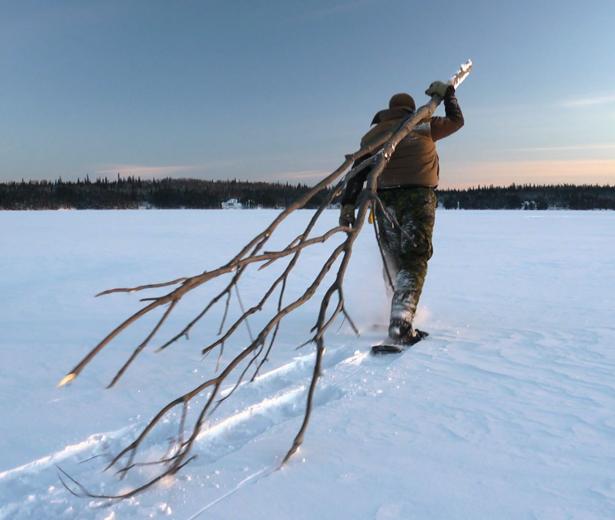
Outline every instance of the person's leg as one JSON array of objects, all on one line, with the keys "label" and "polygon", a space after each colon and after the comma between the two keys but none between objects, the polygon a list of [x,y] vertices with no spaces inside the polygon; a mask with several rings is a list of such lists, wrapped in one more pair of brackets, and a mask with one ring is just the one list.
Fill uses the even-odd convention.
[{"label": "person's leg", "polygon": [[[396,277],[400,267],[399,263],[401,250],[400,230],[390,221],[380,208],[377,208],[375,213],[379,239],[383,257],[383,276],[388,297],[392,297],[392,292],[394,288]],[[379,194],[388,214],[397,217],[396,213],[394,192],[385,192]]]},{"label": "person's leg", "polygon": [[395,279],[395,288],[391,305],[391,316],[389,334],[392,338],[402,342],[411,340],[414,333],[412,325],[427,273],[427,264],[433,253],[432,240],[433,229],[435,221],[436,196],[433,190],[425,188],[417,188],[400,191],[401,196],[396,212],[401,227],[398,263],[399,267]]}]

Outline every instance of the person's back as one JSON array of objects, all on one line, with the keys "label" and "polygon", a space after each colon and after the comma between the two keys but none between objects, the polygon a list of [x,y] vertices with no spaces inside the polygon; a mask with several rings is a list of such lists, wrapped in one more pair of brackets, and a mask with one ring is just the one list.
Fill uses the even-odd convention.
[{"label": "person's back", "polygon": [[[445,117],[433,117],[428,121],[419,125],[405,138],[400,142],[379,178],[378,185],[378,195],[383,203],[386,213],[377,207],[376,213],[379,235],[385,258],[385,280],[392,282],[393,291],[389,329],[390,339],[401,344],[413,344],[423,336],[414,330],[413,321],[427,271],[427,263],[433,252],[432,238],[437,200],[434,190],[439,182],[439,159],[434,142],[453,133],[463,126],[464,120],[452,86],[441,82],[434,82],[426,92],[427,96],[437,94],[444,99]],[[410,95],[401,92],[390,99],[389,108],[379,111],[372,120],[373,127],[363,136],[361,143],[362,147],[377,141],[383,136],[399,127],[405,119],[415,111],[414,101]],[[368,173],[368,169],[349,181],[342,199],[340,225],[352,225],[354,221],[354,205]]]},{"label": "person's back", "polygon": [[[430,187],[436,187],[438,183],[439,162],[434,142],[430,134],[429,125],[423,124],[412,132],[400,142],[382,174],[379,179],[379,188],[407,185]],[[398,127],[408,114],[403,112],[399,115],[400,110],[387,110],[381,115],[383,119],[366,134],[361,141],[361,147],[367,146]]]}]

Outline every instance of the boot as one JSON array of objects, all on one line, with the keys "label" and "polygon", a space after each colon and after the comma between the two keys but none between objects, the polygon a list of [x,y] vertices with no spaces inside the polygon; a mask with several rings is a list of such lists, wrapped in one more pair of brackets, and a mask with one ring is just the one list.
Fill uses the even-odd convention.
[{"label": "boot", "polygon": [[396,344],[408,346],[413,345],[428,335],[427,333],[413,328],[412,323],[406,321],[401,319],[391,319],[389,327],[389,338]]}]

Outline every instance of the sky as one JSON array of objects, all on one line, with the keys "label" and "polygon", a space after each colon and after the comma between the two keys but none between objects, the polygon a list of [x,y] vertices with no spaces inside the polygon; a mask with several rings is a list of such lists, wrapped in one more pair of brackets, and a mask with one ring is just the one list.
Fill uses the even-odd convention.
[{"label": "sky", "polygon": [[468,57],[474,61],[473,72],[457,93],[467,123],[461,131],[438,144],[441,163],[441,187],[520,183],[615,183],[615,73],[614,0],[515,1],[311,0],[74,0],[0,0],[0,180],[114,177],[120,175],[285,181],[313,183],[337,167],[347,153],[355,152],[376,111],[386,106],[392,93],[409,91],[420,105],[428,100],[423,92],[433,79],[447,80]]}]

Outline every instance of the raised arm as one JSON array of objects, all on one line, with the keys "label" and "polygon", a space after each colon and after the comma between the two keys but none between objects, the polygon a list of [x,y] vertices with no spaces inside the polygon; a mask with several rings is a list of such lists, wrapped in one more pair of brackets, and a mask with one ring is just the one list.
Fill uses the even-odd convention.
[{"label": "raised arm", "polygon": [[432,139],[435,141],[447,137],[461,128],[464,124],[464,119],[455,94],[455,90],[453,86],[444,84],[440,82],[433,82],[428,91],[439,93],[437,89],[442,89],[445,112],[445,117],[439,117],[435,116],[431,118],[430,122]]}]

